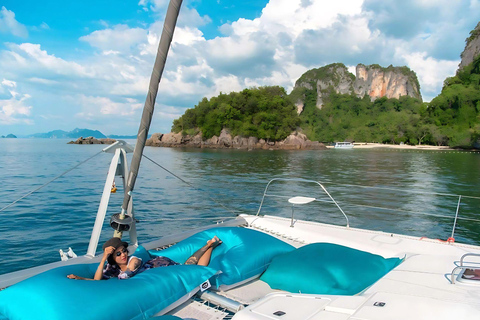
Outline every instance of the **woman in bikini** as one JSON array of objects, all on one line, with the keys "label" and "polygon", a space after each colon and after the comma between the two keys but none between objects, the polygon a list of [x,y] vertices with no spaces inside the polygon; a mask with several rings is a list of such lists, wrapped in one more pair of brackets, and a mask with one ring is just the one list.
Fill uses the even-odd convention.
[{"label": "woman in bikini", "polygon": [[[139,273],[152,268],[175,265],[180,264],[166,257],[160,256],[144,262],[138,257],[128,255],[128,243],[124,242],[119,238],[114,237],[105,242],[102,248],[104,252],[102,259],[96,271],[93,279],[81,277],[73,274],[66,275],[69,278],[79,280],[97,280],[108,279],[114,277],[121,279],[128,279]],[[195,265],[208,266],[213,249],[223,242],[215,236],[215,237],[207,241],[207,244],[195,252],[184,264],[187,265]],[[104,269],[105,261],[107,263]]]}]

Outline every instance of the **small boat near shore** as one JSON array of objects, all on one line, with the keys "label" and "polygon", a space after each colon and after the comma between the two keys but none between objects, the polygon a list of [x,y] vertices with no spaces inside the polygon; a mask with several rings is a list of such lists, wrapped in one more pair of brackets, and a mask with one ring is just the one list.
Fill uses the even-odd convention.
[{"label": "small boat near shore", "polygon": [[334,148],[343,149],[350,149],[354,147],[354,144],[351,142],[335,142]]}]

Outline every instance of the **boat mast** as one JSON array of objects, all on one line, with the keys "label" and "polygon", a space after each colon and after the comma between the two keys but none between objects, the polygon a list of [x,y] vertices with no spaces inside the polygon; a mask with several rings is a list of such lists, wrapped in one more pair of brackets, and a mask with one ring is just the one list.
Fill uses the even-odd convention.
[{"label": "boat mast", "polygon": [[[170,0],[159,45],[153,70],[151,75],[149,87],[137,136],[137,140],[134,151],[123,202],[121,212],[119,218],[124,219],[131,198],[131,194],[134,188],[139,169],[144,147],[146,142],[150,125],[154,111],[154,107],[159,85],[164,68],[170,46],[173,36],[180,8],[183,0]],[[122,231],[115,230],[114,237],[122,237]]]}]

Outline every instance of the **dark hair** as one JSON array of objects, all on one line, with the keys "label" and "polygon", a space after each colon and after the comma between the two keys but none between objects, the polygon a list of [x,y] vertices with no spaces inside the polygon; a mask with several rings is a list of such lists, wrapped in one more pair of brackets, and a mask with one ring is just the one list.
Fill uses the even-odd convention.
[{"label": "dark hair", "polygon": [[[102,248],[104,252],[106,248],[111,246],[115,248],[115,250],[122,246],[126,249],[127,249],[127,255],[128,253],[128,243],[124,241],[117,237],[113,237],[105,242],[102,247]],[[107,262],[111,265],[116,265],[115,258],[115,257],[112,252],[112,254],[107,258]]]},{"label": "dark hair", "polygon": [[[112,265],[117,265],[116,261],[115,260],[115,252],[114,252],[107,258],[107,262],[111,265],[114,266]],[[128,253],[128,249],[127,247],[123,247],[127,250],[126,254],[128,255],[129,251]]]}]

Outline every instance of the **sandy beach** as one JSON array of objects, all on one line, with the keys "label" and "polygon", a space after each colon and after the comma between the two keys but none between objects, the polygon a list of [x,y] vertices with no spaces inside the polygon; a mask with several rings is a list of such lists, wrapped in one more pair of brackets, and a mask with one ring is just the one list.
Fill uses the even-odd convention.
[{"label": "sandy beach", "polygon": [[[370,149],[374,148],[393,149],[419,150],[457,150],[451,148],[447,146],[441,146],[419,145],[415,145],[415,146],[403,144],[403,145],[388,144],[374,143],[367,143],[355,142],[354,144],[354,148],[357,149]],[[327,146],[327,148],[334,148],[334,146]]]}]

